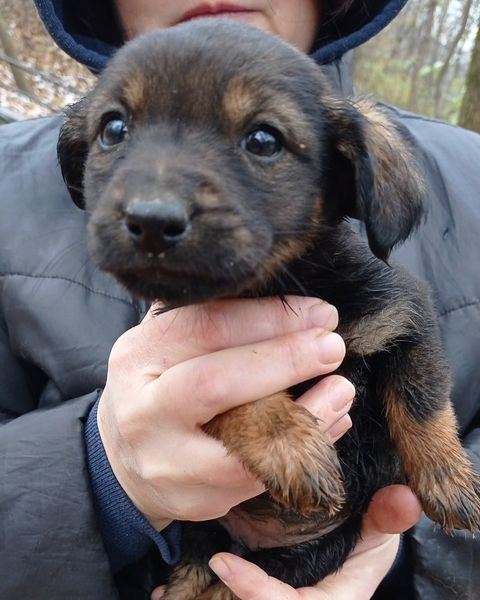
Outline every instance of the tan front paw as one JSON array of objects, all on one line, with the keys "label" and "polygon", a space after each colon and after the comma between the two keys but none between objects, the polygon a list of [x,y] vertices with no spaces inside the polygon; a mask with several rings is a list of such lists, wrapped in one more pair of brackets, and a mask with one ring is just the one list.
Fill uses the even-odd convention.
[{"label": "tan front paw", "polygon": [[287,508],[302,514],[321,511],[330,517],[337,513],[342,507],[344,495],[341,470],[335,447],[322,432],[316,419],[306,409],[292,401],[288,394],[283,392],[237,408],[217,417],[205,426],[206,432],[223,442],[228,451],[238,457],[246,468],[261,481],[274,499]]},{"label": "tan front paw", "polygon": [[239,600],[237,596],[224,584],[222,582],[218,582],[207,589],[206,591],[196,598],[196,600]]},{"label": "tan front paw", "polygon": [[466,529],[473,533],[480,531],[480,480],[469,468],[468,471],[439,466],[432,473],[421,477],[420,483],[414,490],[422,503],[426,515],[448,532],[457,529]]},{"label": "tan front paw", "polygon": [[195,600],[207,589],[212,580],[212,573],[206,564],[196,564],[183,562],[175,567],[170,578],[164,594],[161,600]]}]

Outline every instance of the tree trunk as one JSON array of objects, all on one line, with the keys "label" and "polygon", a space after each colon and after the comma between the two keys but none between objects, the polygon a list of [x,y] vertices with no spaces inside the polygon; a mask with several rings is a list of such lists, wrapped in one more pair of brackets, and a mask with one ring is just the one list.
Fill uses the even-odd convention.
[{"label": "tree trunk", "polygon": [[[18,55],[3,19],[2,15],[0,13],[0,44],[3,48],[6,55],[14,60],[18,60]],[[30,84],[23,71],[14,65],[10,65],[11,70],[16,84],[19,90],[25,92],[31,97],[36,97]]]},{"label": "tree trunk", "polygon": [[466,90],[460,111],[459,121],[459,125],[463,127],[480,133],[480,23],[473,50],[466,84]]},{"label": "tree trunk", "polygon": [[432,34],[435,16],[435,11],[439,0],[429,0],[428,4],[425,9],[425,19],[420,28],[422,34],[416,52],[416,58],[413,66],[413,70],[410,85],[410,92],[408,102],[408,109],[414,112],[418,112],[420,107],[418,98],[419,74],[421,69],[426,63],[432,41]]},{"label": "tree trunk", "polygon": [[462,13],[459,27],[448,49],[447,55],[437,77],[435,88],[435,104],[434,113],[437,118],[440,117],[440,110],[443,94],[443,83],[449,69],[453,57],[460,43],[466,32],[470,13],[473,4],[473,0],[466,0]]},{"label": "tree trunk", "polygon": [[443,0],[440,6],[440,11],[435,30],[433,33],[436,43],[432,44],[432,51],[429,60],[431,67],[428,77],[428,82],[426,82],[427,89],[432,90],[434,87],[435,69],[439,61],[440,52],[442,49],[441,41],[445,35],[445,28],[448,16],[449,16],[449,11],[451,0]]}]

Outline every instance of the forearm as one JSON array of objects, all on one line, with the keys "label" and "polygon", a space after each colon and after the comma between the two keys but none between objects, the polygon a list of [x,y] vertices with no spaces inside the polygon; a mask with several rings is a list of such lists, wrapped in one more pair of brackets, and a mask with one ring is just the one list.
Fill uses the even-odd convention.
[{"label": "forearm", "polygon": [[112,600],[117,597],[108,561],[97,526],[85,461],[84,421],[97,396],[95,392],[50,409],[33,411],[10,421],[0,429],[0,445],[2,490],[0,508],[0,518],[3,524],[3,536],[0,548],[0,562],[3,566],[0,581],[0,598],[19,598],[38,597],[38,590],[51,600],[71,599]]}]

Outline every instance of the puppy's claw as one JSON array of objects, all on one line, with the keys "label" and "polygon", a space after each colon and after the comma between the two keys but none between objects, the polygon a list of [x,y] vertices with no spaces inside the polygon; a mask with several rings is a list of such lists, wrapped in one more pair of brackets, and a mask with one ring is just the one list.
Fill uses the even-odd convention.
[{"label": "puppy's claw", "polygon": [[419,487],[415,490],[423,506],[425,514],[447,532],[464,529],[474,533],[480,533],[480,478],[471,472],[446,473],[444,469],[439,469],[431,477],[425,476]]},{"label": "puppy's claw", "polygon": [[292,401],[287,393],[279,393],[250,404],[238,407],[217,417],[205,426],[206,432],[223,442],[227,450],[239,458],[247,470],[263,483],[270,495],[279,503],[288,509],[303,514],[322,511],[329,517],[334,516],[342,507],[344,494],[341,469],[335,448],[322,432],[316,419],[306,409]]},{"label": "puppy's claw", "polygon": [[331,517],[340,511],[343,504],[344,492],[340,467],[335,449],[318,430],[316,425],[314,431],[304,433],[301,447],[289,444],[289,440],[279,440],[280,453],[276,447],[272,448],[272,460],[267,469],[259,469],[258,465],[247,467],[261,480],[272,497],[283,506],[300,514],[306,514],[320,511]]}]

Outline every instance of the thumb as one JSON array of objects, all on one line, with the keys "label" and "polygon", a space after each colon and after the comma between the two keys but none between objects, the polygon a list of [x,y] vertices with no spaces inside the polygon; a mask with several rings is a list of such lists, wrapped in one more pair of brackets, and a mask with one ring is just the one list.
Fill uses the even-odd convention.
[{"label": "thumb", "polygon": [[240,600],[300,600],[298,592],[286,584],[275,579],[269,576],[257,566],[235,555],[224,553],[220,553],[215,555],[210,561],[209,566],[218,576]]},{"label": "thumb", "polygon": [[156,588],[152,591],[150,598],[150,600],[160,600],[163,596],[165,592],[166,587],[165,586],[161,586]]}]

